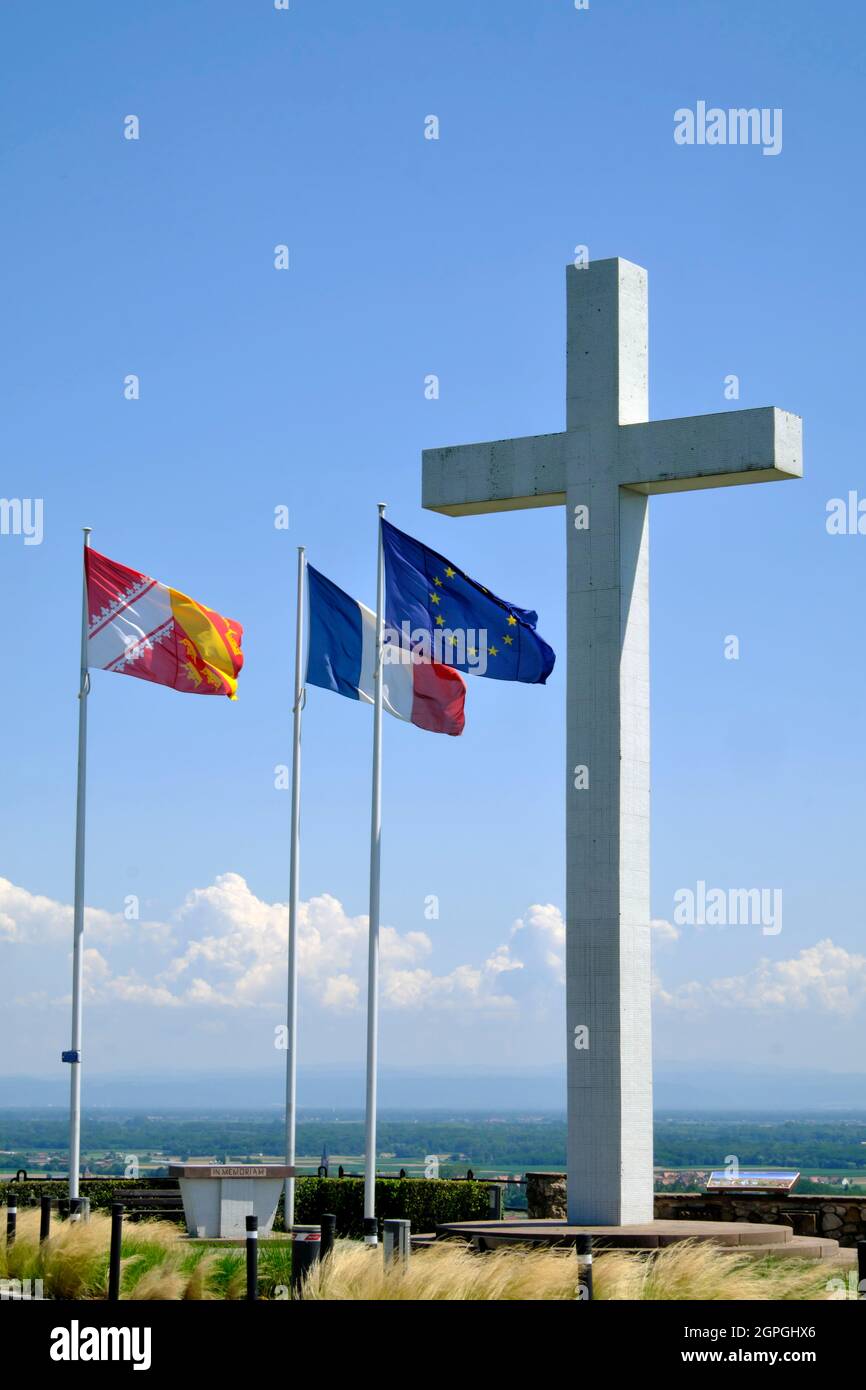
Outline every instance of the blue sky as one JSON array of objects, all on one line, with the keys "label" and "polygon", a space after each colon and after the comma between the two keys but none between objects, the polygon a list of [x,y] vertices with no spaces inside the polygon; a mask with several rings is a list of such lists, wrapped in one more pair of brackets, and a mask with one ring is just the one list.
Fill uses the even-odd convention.
[{"label": "blue sky", "polygon": [[[657,418],[773,403],[805,416],[805,481],[658,498],[652,503],[653,916],[669,923],[681,886],[781,887],[785,928],[772,938],[753,928],[659,930],[656,1054],[849,1069],[865,1044],[862,880],[865,536],[828,536],[826,502],[865,487],[861,436],[864,201],[860,80],[866,27],[859,5],[758,0],[747,6],[617,0],[478,0],[477,4],[293,0],[287,13],[262,0],[74,6],[53,2],[5,9],[3,300],[7,347],[2,414],[3,496],[44,498],[43,544],[0,536],[5,661],[0,856],[5,1069],[51,1075],[66,1044],[73,839],[80,526],[92,525],[94,546],[244,623],[246,659],[237,705],[93,675],[86,902],[98,911],[85,1031],[88,1067],[276,1065],[271,1034],[281,1015],[280,940],[288,878],[288,793],[274,789],[274,767],[289,760],[294,547],[360,600],[373,602],[376,507],[514,601],[534,609],[561,662],[546,689],[472,681],[463,739],[436,738],[390,721],[386,733],[383,921],[393,927],[382,1045],[386,1062],[546,1063],[560,1059],[563,1034],[556,912],[563,904],[564,521],[559,509],[455,520],[420,511],[420,451],[427,446],[557,430],[564,426],[564,269],[577,244],[642,263],[650,273],[651,414]],[[312,690],[306,708],[302,893],[310,908],[303,1047],[307,1061],[344,1062],[361,1055],[364,1015],[357,996],[367,888],[370,711]],[[783,109],[783,152],[675,145],[674,112],[697,103]],[[127,895],[139,895],[144,926],[121,920]],[[274,270],[274,246],[289,245],[291,269]],[[126,115],[140,117],[140,140],[122,138]],[[140,376],[140,400],[123,399],[128,373]],[[740,660],[723,659],[726,635],[740,637]],[[424,399],[427,374],[441,377],[440,400]],[[290,530],[273,528],[276,506],[290,507]],[[440,140],[423,139],[428,114],[441,120]],[[739,402],[723,397],[730,373],[740,376]],[[197,971],[200,998],[177,993]]]}]

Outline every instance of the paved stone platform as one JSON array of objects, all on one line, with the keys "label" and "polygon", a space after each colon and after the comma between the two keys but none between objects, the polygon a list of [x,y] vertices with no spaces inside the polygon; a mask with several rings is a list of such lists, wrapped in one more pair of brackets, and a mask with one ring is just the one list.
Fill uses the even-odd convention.
[{"label": "paved stone platform", "polygon": [[758,1256],[771,1254],[787,1258],[808,1258],[843,1262],[852,1252],[840,1250],[838,1242],[829,1238],[795,1236],[789,1226],[758,1223],[678,1220],[656,1220],[652,1222],[620,1226],[571,1225],[564,1221],[552,1219],[510,1222],[488,1221],[443,1224],[436,1227],[437,1239],[462,1238],[480,1249],[493,1249],[504,1244],[527,1244],[572,1247],[579,1234],[591,1234],[595,1250],[610,1249],[646,1250],[663,1248],[687,1239],[707,1241],[733,1251]]}]

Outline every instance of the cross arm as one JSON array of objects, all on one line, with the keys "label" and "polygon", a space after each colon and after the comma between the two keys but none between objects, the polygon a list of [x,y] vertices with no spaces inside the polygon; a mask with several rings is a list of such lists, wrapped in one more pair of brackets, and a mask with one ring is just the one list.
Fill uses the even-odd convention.
[{"label": "cross arm", "polygon": [[770,407],[747,410],[626,425],[619,430],[619,479],[622,485],[651,494],[802,477],[803,464],[801,417]]},{"label": "cross arm", "polygon": [[423,451],[422,505],[426,508],[454,516],[564,504],[567,484],[567,434],[559,433],[427,450]]}]

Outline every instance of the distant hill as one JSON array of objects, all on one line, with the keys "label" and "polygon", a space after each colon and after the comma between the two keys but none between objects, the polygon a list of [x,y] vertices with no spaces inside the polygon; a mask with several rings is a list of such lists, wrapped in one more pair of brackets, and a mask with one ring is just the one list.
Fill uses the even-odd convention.
[{"label": "distant hill", "polygon": [[[713,1064],[677,1064],[661,1062],[655,1068],[655,1107],[657,1111],[713,1112],[823,1112],[866,1109],[866,1074],[849,1074]],[[395,1110],[451,1109],[492,1111],[561,1112],[565,1107],[564,1071],[553,1067],[504,1072],[469,1069],[448,1072],[433,1069],[383,1070],[380,1077],[380,1108]],[[276,1069],[269,1073],[220,1073],[175,1075],[84,1074],[84,1102],[89,1107],[188,1109],[218,1108],[282,1109],[284,1081]],[[361,1068],[302,1070],[299,1077],[299,1103],[302,1107],[363,1108],[364,1078]],[[69,1081],[59,1067],[57,1077],[0,1077],[0,1107],[66,1107]]]}]

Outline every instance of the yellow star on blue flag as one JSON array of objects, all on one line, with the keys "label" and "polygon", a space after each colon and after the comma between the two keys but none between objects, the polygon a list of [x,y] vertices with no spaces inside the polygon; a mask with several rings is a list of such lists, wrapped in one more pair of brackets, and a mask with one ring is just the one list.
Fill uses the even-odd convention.
[{"label": "yellow star on blue flag", "polygon": [[[434,635],[450,649],[449,657],[435,656],[471,674],[527,683],[545,683],[555,664],[554,650],[536,633],[537,614],[504,601],[479,584],[450,561],[383,519],[382,534],[385,564],[385,627],[400,634],[400,640],[420,649],[425,639],[432,644]],[[488,659],[483,666],[473,659],[477,651],[486,652]]]}]

